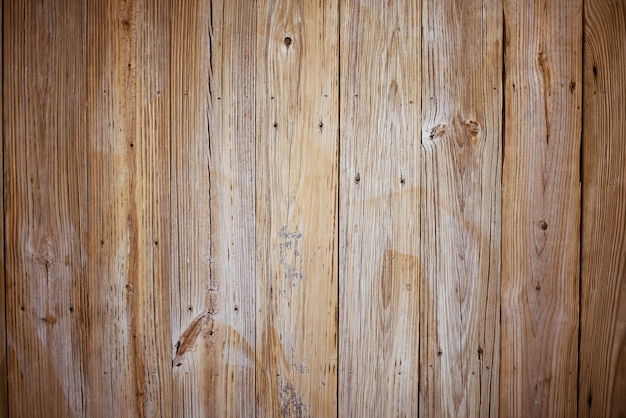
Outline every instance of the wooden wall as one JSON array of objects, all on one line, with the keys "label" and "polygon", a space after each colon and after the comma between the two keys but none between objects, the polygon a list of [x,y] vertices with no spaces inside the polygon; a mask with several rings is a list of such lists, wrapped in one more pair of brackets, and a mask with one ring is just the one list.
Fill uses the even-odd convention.
[{"label": "wooden wall", "polygon": [[3,181],[0,232],[0,341],[0,416],[22,417],[175,416],[289,417],[494,416],[621,416],[626,414],[626,48],[626,2],[622,0],[397,0],[385,2],[370,0],[6,0],[0,10]]}]

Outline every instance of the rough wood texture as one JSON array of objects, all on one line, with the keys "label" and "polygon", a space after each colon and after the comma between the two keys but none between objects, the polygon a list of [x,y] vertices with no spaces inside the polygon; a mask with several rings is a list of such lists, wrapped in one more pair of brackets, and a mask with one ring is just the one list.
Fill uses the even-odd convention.
[{"label": "rough wood texture", "polygon": [[340,415],[405,416],[428,415],[484,415],[497,403],[499,258],[501,97],[501,9],[498,2],[444,6],[439,2],[422,2],[423,11],[413,2],[400,2],[392,6],[370,1],[342,3],[342,57],[341,228],[340,299],[342,307],[340,319],[341,340]]},{"label": "rough wood texture", "polygon": [[505,140],[502,188],[502,300],[500,416],[576,416],[577,395],[580,195],[579,160],[581,129],[582,0],[568,2],[531,0],[523,2],[504,0],[505,31]]},{"label": "rough wood texture", "polygon": [[338,70],[337,1],[310,2],[261,0],[257,4],[257,134],[256,176],[257,180],[257,343],[258,363],[256,385],[259,416],[314,416],[325,417],[336,416],[337,354],[337,200]]},{"label": "rough wood texture", "polygon": [[423,276],[423,265],[418,256],[419,236],[419,136],[420,86],[420,9],[417,2],[403,1],[390,5],[376,1],[342,1],[341,6],[341,140],[340,239],[339,416],[418,416],[420,280]]},{"label": "rough wood texture", "polygon": [[610,0],[394,0],[156,0],[9,0],[0,8],[2,129],[0,256],[0,361],[0,416],[133,416],[322,417],[349,416],[626,416],[626,109],[626,4]]},{"label": "rough wood texture", "polygon": [[[8,385],[6,341],[6,302],[5,271],[4,224],[5,220],[4,213],[4,180],[0,185],[0,270],[0,417],[8,417],[9,412],[8,407]],[[0,82],[0,115],[4,115],[3,104],[4,100],[2,82]],[[4,80],[3,75],[3,57],[0,53],[0,80]],[[4,129],[0,129],[0,153],[4,148],[3,133]],[[4,36],[2,20],[3,11],[0,6],[0,33]],[[0,157],[0,173],[4,173],[4,159]]]},{"label": "rough wood texture", "polygon": [[422,287],[420,302],[420,316],[424,325],[420,327],[421,390],[420,397],[420,414],[431,416],[487,416],[498,408],[500,252],[500,194],[502,123],[502,5],[500,0],[454,2],[424,1],[422,14],[421,135],[421,182],[420,197],[421,215],[420,252],[426,278]]},{"label": "rough wood texture", "polygon": [[9,409],[12,417],[85,415],[84,399],[86,366],[80,347],[83,330],[77,290],[81,287],[81,261],[84,254],[80,244],[81,227],[80,223],[79,180],[76,174],[79,155],[76,148],[86,135],[85,115],[86,17],[85,1],[29,2],[13,1],[4,3],[5,27],[3,41],[4,67],[4,164],[6,255],[6,282]]},{"label": "rough wood texture", "polygon": [[626,181],[626,75],[624,71],[626,64],[626,3],[622,1],[588,0],[585,4],[584,110],[583,129],[583,203],[580,368],[579,417],[626,416]]},{"label": "rough wood texture", "polygon": [[115,0],[108,0],[89,4],[88,115],[89,129],[86,166],[78,175],[86,178],[85,219],[81,225],[82,245],[86,247],[83,292],[80,299],[86,302],[80,313],[85,321],[84,359],[89,361],[85,376],[90,385],[82,396],[86,401],[86,415],[135,416],[166,416],[172,404],[172,354],[170,320],[170,128],[169,56],[170,50],[169,8],[161,2],[139,1],[127,3]]},{"label": "rough wood texture", "polygon": [[183,0],[174,3],[172,13],[171,77],[172,93],[172,233],[174,261],[172,265],[172,320],[174,355],[174,415],[179,416],[224,416],[242,417],[255,415],[255,228],[254,197],[255,105],[254,98],[255,56],[255,3],[247,1],[224,1],[200,2]]}]

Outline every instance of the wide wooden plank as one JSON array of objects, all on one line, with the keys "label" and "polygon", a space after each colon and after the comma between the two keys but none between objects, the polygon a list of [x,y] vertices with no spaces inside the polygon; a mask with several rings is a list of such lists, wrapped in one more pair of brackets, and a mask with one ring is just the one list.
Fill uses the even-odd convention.
[{"label": "wide wooden plank", "polygon": [[626,64],[626,3],[622,1],[586,0],[585,5],[584,108],[583,125],[583,179],[581,316],[579,405],[579,417],[626,416],[626,301],[626,75],[624,71]]},{"label": "wide wooden plank", "polygon": [[256,344],[257,350],[256,391],[258,416],[299,416],[332,417],[337,415],[337,244],[338,130],[338,0],[306,1],[284,1],[258,0],[256,59],[257,70],[256,103],[256,177],[257,255]]},{"label": "wide wooden plank", "polygon": [[420,2],[402,1],[391,4],[375,1],[343,1],[340,8],[341,36],[341,169],[340,207],[340,337],[339,416],[417,416],[419,409],[419,318],[421,283],[424,275],[423,262],[419,259],[420,217],[419,193],[420,181],[419,156],[420,82]]},{"label": "wide wooden plank", "polygon": [[80,243],[79,200],[78,151],[86,133],[85,105],[86,95],[86,2],[55,0],[43,2],[9,1],[4,4],[4,34],[3,38],[4,86],[3,126],[4,132],[4,194],[6,249],[6,293],[9,408],[11,415],[17,417],[85,415],[83,396],[87,388],[84,379],[86,367],[81,349],[82,331],[80,310],[83,306],[73,290],[80,287],[81,261],[85,255]]},{"label": "wide wooden plank", "polygon": [[423,1],[422,22],[421,104],[420,217],[420,256],[425,272],[420,295],[420,414],[427,416],[487,416],[498,410],[500,250],[500,231],[501,209],[500,203],[502,116],[502,6],[501,0],[452,2],[430,1]]},{"label": "wide wooden plank", "polygon": [[84,322],[85,334],[83,345],[87,386],[81,396],[85,403],[86,416],[170,416],[172,401],[172,338],[170,330],[170,136],[169,47],[170,35],[169,8],[164,2],[108,0],[90,3],[88,10],[88,133],[86,162],[79,175],[85,178],[84,217],[81,223],[82,243],[86,249],[84,277],[78,288],[83,307],[79,313]]},{"label": "wide wooden plank", "polygon": [[523,2],[504,0],[505,31],[505,147],[503,167],[501,345],[500,416],[575,416],[577,407],[579,259],[580,195],[579,161],[581,126],[582,1],[530,0]]},{"label": "wide wooden plank", "polygon": [[181,0],[174,3],[172,13],[171,69],[172,179],[172,342],[174,349],[174,416],[254,417],[255,413],[255,213],[254,207],[255,167],[255,42],[256,8],[254,3],[245,0],[200,2],[192,0]]},{"label": "wide wooden plank", "polygon": [[499,255],[501,98],[501,9],[498,1],[479,7],[469,4],[457,7],[422,1],[422,10],[410,1],[391,6],[354,1],[342,9],[342,163],[341,216],[342,222],[341,293],[341,370],[340,402],[342,415],[401,416],[429,415],[482,416],[497,404]]}]

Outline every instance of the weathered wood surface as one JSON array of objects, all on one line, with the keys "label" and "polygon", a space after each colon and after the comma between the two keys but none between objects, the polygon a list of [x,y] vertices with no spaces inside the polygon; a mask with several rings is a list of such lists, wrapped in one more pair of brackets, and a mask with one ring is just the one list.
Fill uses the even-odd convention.
[{"label": "weathered wood surface", "polygon": [[579,164],[581,131],[582,39],[582,1],[518,1],[504,0],[505,33],[504,116],[504,154],[502,184],[502,250],[500,415],[507,417],[534,416],[575,416],[577,400],[580,192]]},{"label": "weathered wood surface", "polygon": [[626,3],[622,1],[588,0],[585,5],[584,109],[583,118],[583,195],[580,371],[578,410],[581,417],[626,416],[626,163],[626,42]]},{"label": "weathered wood surface", "polygon": [[420,206],[419,201],[420,174],[419,164],[420,66],[420,8],[418,2],[403,1],[392,4],[375,1],[342,1],[341,6],[341,142],[340,235],[339,404],[339,416],[417,416],[419,405],[419,323],[421,282],[423,278],[423,265],[419,257]]},{"label": "weathered wood surface", "polygon": [[172,404],[172,359],[170,317],[170,267],[172,247],[170,237],[170,94],[169,83],[170,31],[170,9],[160,2],[140,1],[130,3],[108,0],[89,4],[87,21],[89,51],[87,72],[88,108],[88,130],[86,139],[76,138],[77,143],[86,145],[86,163],[76,171],[76,176],[87,183],[81,201],[81,244],[84,250],[81,317],[85,334],[82,359],[86,363],[84,376],[87,383],[83,396],[87,416],[109,415],[158,416],[165,414]]},{"label": "weathered wood surface", "polygon": [[626,229],[625,65],[626,7],[621,1],[585,0],[569,1],[487,1],[259,0],[11,1],[2,6],[2,190],[0,335],[7,343],[0,351],[0,416],[574,416],[617,416],[626,413],[625,239]]},{"label": "weathered wood surface", "polygon": [[255,3],[246,1],[215,1],[211,2],[177,1],[172,6],[171,85],[172,161],[171,201],[173,262],[171,268],[172,333],[174,382],[174,416],[254,416],[255,412],[255,175],[254,171],[255,139]]},{"label": "weathered wood surface", "polygon": [[85,206],[80,204],[80,194],[84,179],[76,176],[82,153],[81,142],[86,135],[86,92],[85,84],[87,55],[85,2],[55,0],[43,2],[4,2],[3,70],[4,192],[5,251],[7,332],[6,336],[9,392],[8,407],[12,417],[85,415],[89,409],[83,398],[87,388],[88,370],[84,355],[88,328],[84,321],[86,305],[84,300],[85,278],[82,265],[85,255],[81,238]]},{"label": "weathered wood surface", "polygon": [[336,0],[311,1],[257,1],[256,173],[257,311],[257,411],[259,416],[320,417],[337,416],[337,235],[338,81],[338,20]]},{"label": "weathered wood surface", "polygon": [[[6,348],[6,344],[1,343],[6,341],[6,301],[5,296],[6,292],[5,279],[5,260],[4,241],[5,237],[4,230],[4,180],[0,185],[0,199],[2,199],[2,204],[0,204],[0,267],[0,297],[0,417],[8,417],[9,412],[8,407],[8,382]],[[0,82],[0,114],[4,116],[3,106],[2,106],[4,98],[3,93],[2,82]],[[0,54],[0,80],[3,80],[3,54]],[[4,149],[3,133],[4,129],[0,129],[0,150]],[[2,8],[0,8],[0,34],[3,34],[3,29]],[[4,173],[4,159],[0,157],[0,173]]]},{"label": "weathered wood surface", "polygon": [[455,6],[432,2],[400,2],[391,6],[379,2],[349,1],[342,4],[341,180],[341,218],[340,307],[340,364],[340,414],[348,416],[484,415],[497,403],[499,254],[501,99],[501,28],[499,3]]},{"label": "weathered wood surface", "polygon": [[502,5],[500,0],[455,2],[423,1],[421,85],[421,182],[420,197],[421,215],[420,252],[426,278],[421,288],[420,313],[424,325],[420,327],[421,390],[420,399],[420,413],[424,416],[486,416],[498,408],[500,250],[500,187],[502,152]]}]

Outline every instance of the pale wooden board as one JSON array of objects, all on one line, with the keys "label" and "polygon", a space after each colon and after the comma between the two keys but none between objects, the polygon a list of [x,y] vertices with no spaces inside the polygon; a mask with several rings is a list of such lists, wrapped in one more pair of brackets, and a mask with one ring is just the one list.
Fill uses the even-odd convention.
[{"label": "pale wooden board", "polygon": [[582,261],[579,407],[579,417],[626,416],[626,164],[626,43],[626,3],[602,0],[586,0],[585,5],[585,55],[584,59],[583,178]]},{"label": "pale wooden board", "polygon": [[582,39],[582,0],[564,2],[555,0],[522,2],[504,0],[505,33],[505,116],[502,208],[502,255],[500,416],[576,416],[577,400],[580,194],[579,161],[581,131]]},{"label": "pale wooden board", "polygon": [[12,416],[65,416],[85,414],[82,396],[85,389],[83,377],[86,366],[81,356],[79,341],[81,337],[79,305],[73,290],[80,286],[81,251],[80,236],[76,145],[85,135],[85,81],[86,47],[85,2],[76,1],[24,2],[15,1],[4,5],[5,25],[3,40],[4,82],[4,164],[6,256],[6,291],[9,407]]},{"label": "pale wooden board", "polygon": [[256,322],[257,376],[256,381],[257,411],[259,416],[318,417],[336,416],[337,362],[337,264],[338,112],[338,5],[336,0],[310,1],[279,1],[261,0],[257,2],[256,85],[256,235],[257,239]]},{"label": "pale wooden board", "polygon": [[172,190],[172,317],[174,356],[174,415],[179,416],[225,416],[242,417],[255,415],[255,215],[254,210],[255,166],[255,106],[254,102],[256,9],[254,2],[242,1],[181,1],[173,3],[171,80],[172,86],[172,157],[173,167]]},{"label": "pale wooden board", "polygon": [[169,8],[151,1],[124,2],[109,0],[89,4],[87,21],[89,30],[88,83],[88,129],[86,161],[77,174],[87,182],[81,204],[83,209],[81,226],[85,265],[80,286],[80,316],[86,328],[83,344],[86,386],[81,395],[89,416],[168,416],[172,403],[172,336],[170,330],[170,166],[170,118],[169,65],[170,43]]},{"label": "pale wooden board", "polygon": [[421,111],[420,206],[420,256],[425,272],[420,301],[420,356],[422,368],[420,372],[420,414],[428,416],[486,416],[498,410],[500,258],[502,129],[502,6],[501,0],[453,2],[424,1],[422,13]]},{"label": "pale wooden board", "polygon": [[499,258],[501,98],[501,9],[498,2],[482,5],[465,4],[457,9],[423,1],[421,9],[409,1],[388,7],[372,2],[349,2],[342,9],[342,68],[341,231],[340,397],[341,415],[402,416],[430,415],[477,416],[497,407]]},{"label": "pale wooden board", "polygon": [[424,262],[419,258],[420,226],[419,218],[420,158],[420,11],[419,2],[401,1],[392,6],[376,1],[344,1],[340,3],[341,65],[341,135],[340,240],[339,397],[339,416],[417,416],[419,388],[419,319],[421,283],[424,277]]}]

